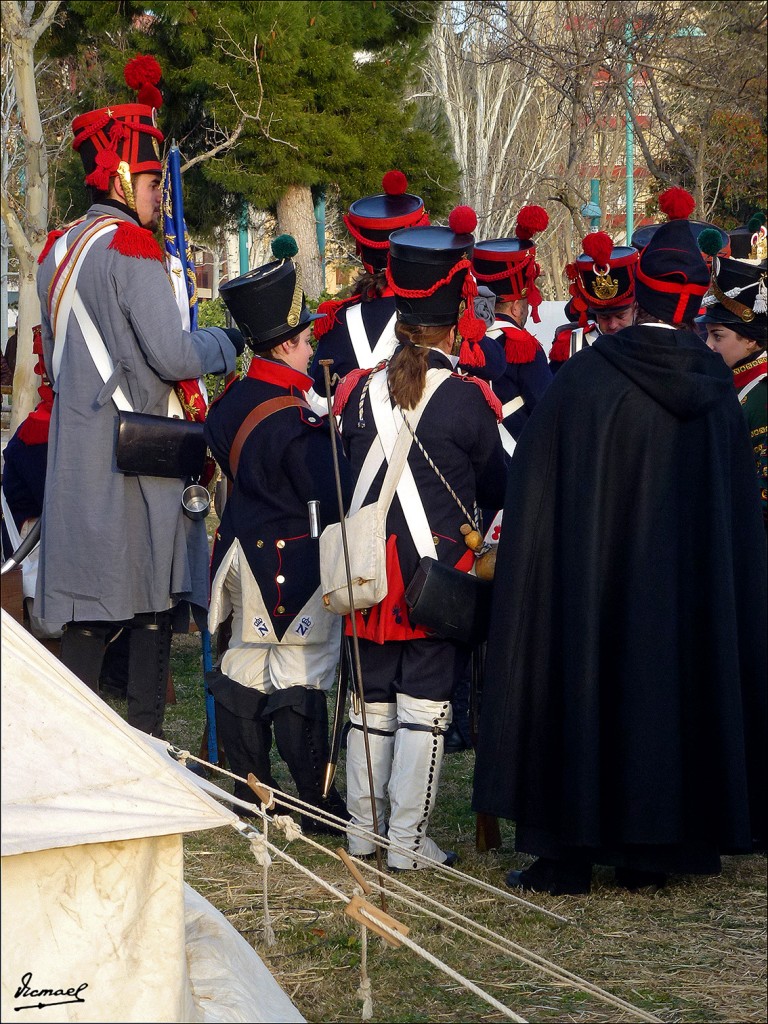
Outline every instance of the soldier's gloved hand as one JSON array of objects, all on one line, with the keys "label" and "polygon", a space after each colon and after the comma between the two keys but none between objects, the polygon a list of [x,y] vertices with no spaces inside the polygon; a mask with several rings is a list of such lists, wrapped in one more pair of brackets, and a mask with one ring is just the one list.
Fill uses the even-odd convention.
[{"label": "soldier's gloved hand", "polygon": [[246,343],[245,338],[239,330],[235,328],[223,328],[224,332],[232,343],[238,356],[243,353]]}]

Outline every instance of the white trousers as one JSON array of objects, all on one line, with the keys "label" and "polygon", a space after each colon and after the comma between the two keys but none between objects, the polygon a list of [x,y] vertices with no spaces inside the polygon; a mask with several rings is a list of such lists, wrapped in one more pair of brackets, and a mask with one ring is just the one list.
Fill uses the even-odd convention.
[{"label": "white trousers", "polygon": [[[281,640],[261,643],[243,639],[243,635],[253,635],[248,626],[253,616],[245,600],[241,566],[244,556],[235,548],[224,578],[220,603],[229,604],[233,612],[232,633],[229,646],[222,659],[221,669],[224,674],[242,685],[251,687],[267,694],[298,685],[328,691],[332,687],[339,656],[341,633],[341,618],[330,614],[322,605],[322,597],[318,590],[307,603],[295,619],[318,620],[321,628],[316,629],[317,642],[312,643],[312,634],[307,638],[301,637],[289,626]],[[249,580],[251,591],[254,584],[252,575]]]}]

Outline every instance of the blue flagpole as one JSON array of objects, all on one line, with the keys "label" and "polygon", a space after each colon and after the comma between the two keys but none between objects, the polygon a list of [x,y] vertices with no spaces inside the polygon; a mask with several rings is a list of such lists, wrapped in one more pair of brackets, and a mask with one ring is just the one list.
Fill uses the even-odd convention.
[{"label": "blue flagpole", "polygon": [[207,740],[208,760],[211,764],[218,765],[218,744],[216,724],[215,702],[207,681],[208,673],[213,670],[211,642],[211,634],[206,628],[202,633],[202,659],[204,679],[206,716],[207,720]]},{"label": "blue flagpole", "polygon": [[[185,295],[189,313],[190,331],[197,329],[197,293],[194,264],[184,216],[180,152],[174,140],[169,150],[163,180],[163,227],[166,252],[170,260],[179,261],[176,270],[180,269],[184,284],[177,294],[180,304]],[[207,628],[201,631],[202,659],[206,721],[208,761],[212,764],[219,764],[215,708],[215,703],[207,681],[208,674],[213,669],[210,632]]]}]

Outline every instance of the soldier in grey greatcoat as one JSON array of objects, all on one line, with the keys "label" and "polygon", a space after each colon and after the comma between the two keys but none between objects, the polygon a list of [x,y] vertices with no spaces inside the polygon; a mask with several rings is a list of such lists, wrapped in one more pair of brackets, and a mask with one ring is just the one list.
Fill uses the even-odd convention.
[{"label": "soldier in grey greatcoat", "polygon": [[61,660],[95,690],[106,646],[120,628],[131,628],[127,718],[130,724],[156,735],[161,735],[171,637],[171,610],[181,599],[207,606],[206,534],[183,515],[181,500],[185,479],[123,474],[116,468],[117,398],[123,395],[133,411],[163,416],[182,411],[173,385],[202,374],[231,372],[243,343],[239,333],[214,328],[185,333],[154,232],[159,222],[161,170],[159,146],[164,137],[154,125],[154,109],[162,100],[155,86],[161,71],[152,58],[137,57],[126,67],[126,82],[141,89],[138,103],[109,107],[82,115],[73,121],[74,145],[81,155],[95,200],[83,219],[50,236],[40,260],[38,291],[41,303],[44,357],[55,391],[50,431],[37,600],[43,620],[64,627]]}]

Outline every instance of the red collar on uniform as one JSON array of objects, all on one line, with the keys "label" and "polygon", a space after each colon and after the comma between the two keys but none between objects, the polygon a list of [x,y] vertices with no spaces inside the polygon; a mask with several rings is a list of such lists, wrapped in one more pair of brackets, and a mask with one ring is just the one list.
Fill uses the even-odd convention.
[{"label": "red collar on uniform", "polygon": [[305,374],[290,367],[284,362],[262,358],[254,355],[252,359],[247,373],[247,377],[268,382],[286,388],[296,387],[302,392],[307,392],[313,384],[312,378]]},{"label": "red collar on uniform", "polygon": [[743,364],[737,365],[733,368],[734,383],[736,390],[740,391],[744,387],[755,379],[766,375],[767,364],[766,359],[766,353],[761,353],[760,355]]}]

